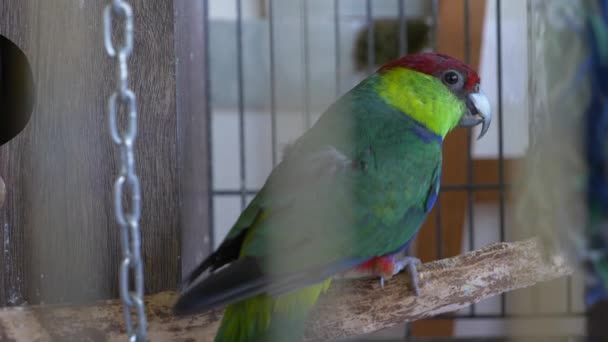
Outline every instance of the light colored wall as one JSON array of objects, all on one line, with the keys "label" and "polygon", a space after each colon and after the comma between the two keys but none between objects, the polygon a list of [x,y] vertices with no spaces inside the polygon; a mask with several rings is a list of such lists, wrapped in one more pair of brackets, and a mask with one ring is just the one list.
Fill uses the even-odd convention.
[{"label": "light colored wall", "polygon": [[[526,0],[502,1],[501,13],[502,101],[503,133],[504,155],[508,158],[516,158],[524,155],[528,145],[528,48]],[[482,140],[475,141],[473,145],[473,154],[475,158],[485,158],[494,159],[498,157],[498,83],[496,1],[487,1],[481,51],[480,75],[482,88],[489,98],[495,115],[494,121],[487,134]]]},{"label": "light colored wall", "polygon": [[[212,20],[233,20],[238,17],[236,13],[237,7],[237,0],[208,0],[209,16]],[[242,17],[248,19],[258,17],[262,14],[262,0],[242,0]]]}]

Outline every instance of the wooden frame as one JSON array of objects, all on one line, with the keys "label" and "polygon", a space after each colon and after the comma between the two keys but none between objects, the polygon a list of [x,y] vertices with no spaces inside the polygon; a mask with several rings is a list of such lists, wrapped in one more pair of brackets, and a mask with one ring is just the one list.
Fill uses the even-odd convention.
[{"label": "wooden frame", "polygon": [[[0,148],[0,175],[6,183],[6,201],[0,212],[0,236],[5,243],[0,259],[0,306],[28,303],[78,302],[117,296],[117,274],[120,262],[119,232],[114,219],[111,188],[118,171],[118,153],[109,136],[105,104],[116,81],[115,64],[104,52],[101,29],[102,10],[107,1],[71,1],[5,0],[0,3],[0,33],[18,45],[26,54],[32,67],[37,97],[30,122],[21,134]],[[136,18],[134,52],[130,62],[130,84],[138,96],[140,127],[136,148],[137,172],[140,176],[143,196],[141,221],[146,280],[145,287],[148,293],[174,288],[181,275],[180,254],[178,167],[174,27],[173,1],[157,0],[131,0]]]},{"label": "wooden frame", "polygon": [[186,274],[195,267],[205,257],[212,252],[212,209],[211,186],[210,113],[207,87],[208,73],[208,56],[205,51],[208,34],[207,22],[200,19],[207,17],[207,9],[203,1],[181,0],[174,0],[175,12],[175,49],[178,62],[176,66],[177,88],[177,115],[180,194],[181,259],[182,275]]}]

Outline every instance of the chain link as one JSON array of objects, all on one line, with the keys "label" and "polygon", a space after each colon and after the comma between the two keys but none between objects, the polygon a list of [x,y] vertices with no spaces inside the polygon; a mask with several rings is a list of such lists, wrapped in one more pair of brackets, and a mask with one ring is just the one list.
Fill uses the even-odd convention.
[{"label": "chain link", "polygon": [[[121,231],[121,244],[123,259],[120,267],[119,280],[119,292],[124,305],[125,324],[129,341],[136,342],[146,341],[146,318],[143,297],[144,293],[143,276],[143,263],[141,257],[141,239],[139,225],[139,221],[141,213],[141,191],[138,177],[135,172],[134,144],[137,133],[137,105],[136,96],[132,90],[128,88],[128,61],[133,49],[133,17],[132,8],[125,0],[112,0],[105,8],[103,15],[104,26],[104,44],[108,55],[117,60],[117,88],[108,100],[108,118],[110,133],[113,141],[120,149],[121,168],[113,188],[116,219]],[[112,39],[112,21],[114,16],[122,20],[123,40],[122,45],[116,47]],[[122,106],[127,112],[127,126],[125,130],[120,130],[117,123],[117,113]],[[128,211],[123,204],[123,198],[128,199]],[[133,310],[137,319],[135,324],[132,316]],[[134,284],[129,281],[133,278]]]}]

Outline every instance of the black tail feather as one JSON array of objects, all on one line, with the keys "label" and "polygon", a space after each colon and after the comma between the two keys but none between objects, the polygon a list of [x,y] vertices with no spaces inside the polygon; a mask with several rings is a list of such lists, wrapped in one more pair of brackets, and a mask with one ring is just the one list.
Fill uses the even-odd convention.
[{"label": "black tail feather", "polygon": [[192,285],[197,278],[201,275],[208,269],[213,266],[216,262],[217,257],[215,253],[212,253],[192,271],[187,277],[183,279],[179,287],[183,290]]},{"label": "black tail feather", "polygon": [[233,262],[227,267],[211,274],[200,282],[184,291],[174,306],[175,315],[188,315],[208,310],[214,307],[226,305],[264,293],[275,296],[303,287],[317,283],[330,277],[334,274],[353,267],[363,261],[359,259],[352,259],[312,268],[306,271],[289,274],[271,276],[263,270],[263,260],[256,257],[244,257]]},{"label": "black tail feather", "polygon": [[186,278],[182,280],[180,287],[182,290],[192,285],[204,272],[208,270],[212,272],[233,261],[239,258],[240,247],[245,236],[245,231],[234,238],[225,240],[215,252],[210,255],[195,268]]},{"label": "black tail feather", "polygon": [[174,307],[174,313],[177,315],[188,315],[208,310],[214,307],[226,305],[255,295],[263,292],[268,285],[270,280],[263,272],[259,259],[252,257],[247,257],[238,260],[230,264],[230,266],[211,274],[201,282],[186,290],[180,297]]}]

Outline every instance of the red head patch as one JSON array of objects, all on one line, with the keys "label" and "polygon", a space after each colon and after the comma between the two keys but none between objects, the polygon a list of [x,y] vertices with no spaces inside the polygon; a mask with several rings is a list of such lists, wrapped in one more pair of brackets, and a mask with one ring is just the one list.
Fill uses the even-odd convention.
[{"label": "red head patch", "polygon": [[447,55],[436,53],[421,53],[417,54],[409,55],[390,62],[386,64],[379,69],[380,72],[386,71],[396,67],[400,67],[413,70],[436,77],[446,70],[456,70],[466,77],[466,81],[464,88],[468,91],[473,91],[474,88],[480,81],[478,74],[469,66],[462,62],[454,58]]}]

